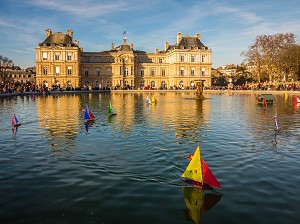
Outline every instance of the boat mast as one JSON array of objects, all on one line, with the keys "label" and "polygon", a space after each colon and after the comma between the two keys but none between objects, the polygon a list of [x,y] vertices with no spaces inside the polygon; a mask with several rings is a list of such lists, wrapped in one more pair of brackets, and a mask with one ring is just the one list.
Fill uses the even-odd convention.
[{"label": "boat mast", "polygon": [[202,178],[201,179],[201,183],[203,187],[204,184],[204,178],[203,174],[204,176],[203,172],[203,168],[202,164],[201,153],[200,142],[198,142],[199,152],[199,158],[200,156],[199,160],[200,158],[201,172]]}]

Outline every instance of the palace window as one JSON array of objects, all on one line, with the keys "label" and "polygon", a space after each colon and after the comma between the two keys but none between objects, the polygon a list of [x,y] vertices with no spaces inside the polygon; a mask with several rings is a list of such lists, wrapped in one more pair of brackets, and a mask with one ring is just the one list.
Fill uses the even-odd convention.
[{"label": "palace window", "polygon": [[203,75],[201,76],[205,76],[205,68],[202,68],[201,74]]},{"label": "palace window", "polygon": [[111,69],[112,68],[107,68],[107,75],[110,76],[112,74]]},{"label": "palace window", "polygon": [[85,57],[85,62],[90,62],[90,56],[86,56],[88,57]]},{"label": "palace window", "polygon": [[184,76],[184,68],[181,68],[180,73],[181,76]]},{"label": "palace window", "polygon": [[59,54],[55,54],[55,59],[56,61],[60,60],[60,55]]},{"label": "palace window", "polygon": [[184,62],[184,56],[182,56],[184,55],[180,56],[180,62]]},{"label": "palace window", "polygon": [[205,61],[205,57],[206,56],[202,55],[201,60],[203,63]]},{"label": "palace window", "polygon": [[195,68],[191,68],[191,76],[195,76]]},{"label": "palace window", "polygon": [[68,75],[72,75],[72,68],[73,67],[69,66],[67,68],[67,73]]},{"label": "palace window", "polygon": [[55,71],[56,75],[59,75],[60,73],[60,67],[55,67]]},{"label": "palace window", "polygon": [[163,59],[161,58],[159,58],[159,63],[163,63]]},{"label": "palace window", "polygon": [[43,74],[46,75],[48,74],[48,68],[47,67],[43,67]]},{"label": "palace window", "polygon": [[191,62],[195,62],[195,56],[193,54],[191,57]]},{"label": "palace window", "polygon": [[47,52],[43,52],[43,60],[47,60]]},{"label": "palace window", "polygon": [[151,70],[151,76],[153,77],[155,74],[155,69],[153,67]]},{"label": "palace window", "polygon": [[68,61],[71,61],[72,59],[72,54],[70,53],[68,53],[67,58]]},{"label": "palace window", "polygon": [[165,73],[166,73],[165,69],[162,69],[161,72],[161,76],[164,77],[165,77]]},{"label": "palace window", "polygon": [[100,76],[100,68],[96,68],[96,76]]},{"label": "palace window", "polygon": [[129,72],[128,68],[126,67],[124,71],[124,76],[128,76]]},{"label": "palace window", "polygon": [[100,57],[96,57],[96,62],[100,62]]},{"label": "palace window", "polygon": [[88,68],[85,68],[84,73],[85,76],[88,76],[89,73]]},{"label": "palace window", "polygon": [[141,69],[140,72],[141,77],[144,77],[144,69]]}]

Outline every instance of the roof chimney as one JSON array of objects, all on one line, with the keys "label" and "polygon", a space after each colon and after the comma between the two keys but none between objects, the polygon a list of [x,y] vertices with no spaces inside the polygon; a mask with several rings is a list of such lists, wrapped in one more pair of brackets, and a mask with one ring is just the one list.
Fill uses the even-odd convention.
[{"label": "roof chimney", "polygon": [[197,33],[196,32],[195,37],[197,37],[197,39],[200,39],[200,35],[201,34]]},{"label": "roof chimney", "polygon": [[49,37],[52,33],[51,29],[46,29],[46,37]]},{"label": "roof chimney", "polygon": [[68,32],[68,37],[69,35],[72,39],[73,33],[72,29],[70,29],[66,32]]},{"label": "roof chimney", "polygon": [[114,44],[113,42],[111,45],[111,50],[114,50],[115,49]]},{"label": "roof chimney", "polygon": [[167,42],[165,42],[165,51],[167,51],[169,47],[169,43]]},{"label": "roof chimney", "polygon": [[182,33],[180,32],[178,32],[177,37],[177,44],[181,41],[182,37]]}]

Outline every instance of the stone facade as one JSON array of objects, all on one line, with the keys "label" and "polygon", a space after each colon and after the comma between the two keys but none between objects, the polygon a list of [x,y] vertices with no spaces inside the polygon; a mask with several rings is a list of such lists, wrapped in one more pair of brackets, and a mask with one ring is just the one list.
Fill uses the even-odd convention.
[{"label": "stone facade", "polygon": [[39,86],[45,85],[51,88],[53,86],[58,85],[65,88],[68,87],[72,87],[74,88],[80,84],[80,57],[82,50],[78,45],[78,41],[73,41],[73,34],[72,30],[68,30],[68,33],[66,34],[60,32],[56,33],[52,33],[51,29],[46,29],[46,39],[35,48],[36,52],[36,84]]},{"label": "stone facade", "polygon": [[165,49],[161,51],[156,49],[154,53],[149,53],[138,50],[134,50],[134,44],[127,44],[127,38],[124,36],[122,44],[116,47],[112,44],[110,50],[98,52],[84,52],[82,48],[79,48],[78,41],[73,42],[72,38],[73,34],[72,30],[68,30],[68,34],[58,33],[52,33],[49,28],[46,32],[46,38],[44,42],[36,46],[36,84],[41,85],[46,84],[50,87],[59,83],[60,86],[65,88],[69,86],[74,88],[80,85],[85,85],[93,88],[130,89],[142,89],[149,88],[153,89],[190,88],[195,88],[195,80],[205,80],[204,85],[211,86],[211,57],[212,51],[200,42],[200,34],[183,37],[181,33],[177,34],[177,43],[171,46],[167,41],[165,44]]}]

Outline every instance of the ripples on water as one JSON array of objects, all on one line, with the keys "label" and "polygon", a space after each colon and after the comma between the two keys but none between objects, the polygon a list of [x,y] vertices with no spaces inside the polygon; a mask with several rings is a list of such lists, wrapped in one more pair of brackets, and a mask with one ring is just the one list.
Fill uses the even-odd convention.
[{"label": "ripples on water", "polygon": [[[1,223],[63,223],[68,222],[87,223],[190,223],[192,213],[198,216],[198,211],[189,212],[184,195],[188,194],[180,177],[188,162],[183,157],[192,154],[200,141],[203,156],[223,187],[221,200],[211,209],[199,215],[200,223],[300,223],[298,215],[300,198],[299,153],[299,126],[300,108],[292,103],[292,96],[286,99],[281,95],[276,95],[276,103],[265,108],[257,105],[254,94],[207,94],[205,101],[193,100],[193,93],[123,93],[39,96],[33,100],[29,97],[18,97],[0,100],[0,178],[1,204],[0,215]],[[87,104],[96,118],[94,124],[84,125],[82,108]],[[13,108],[22,124],[13,134],[10,125],[10,117]],[[156,105],[145,105],[145,97],[154,94],[158,101]],[[273,117],[275,113],[278,118],[278,123],[282,133],[275,137]],[[113,117],[107,115],[109,100],[119,114]]]}]

